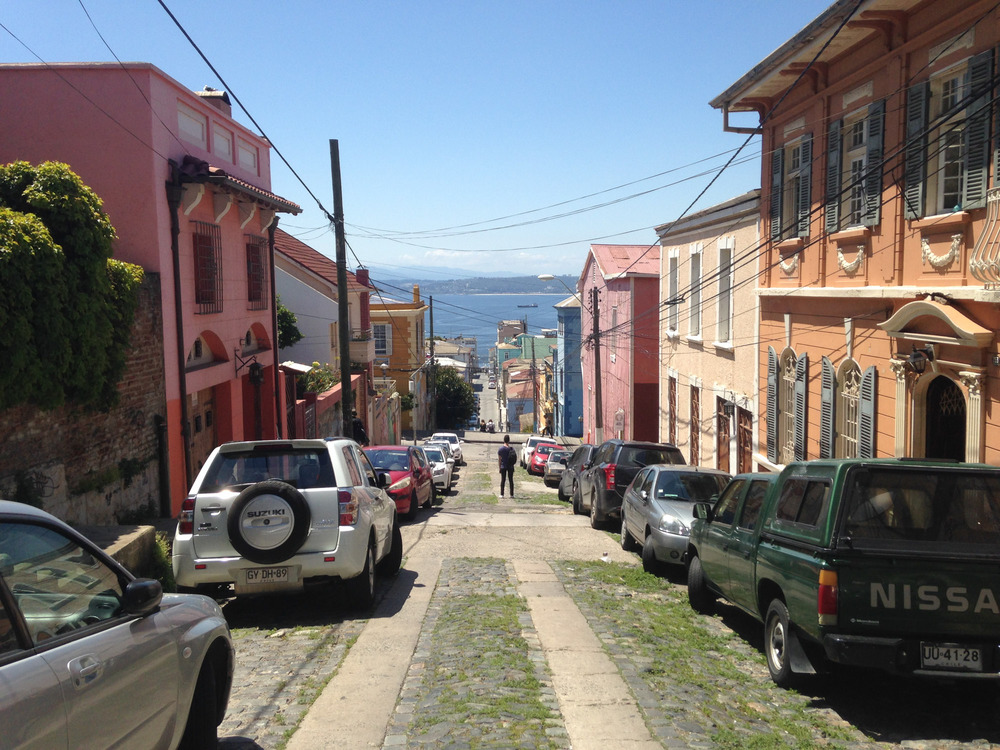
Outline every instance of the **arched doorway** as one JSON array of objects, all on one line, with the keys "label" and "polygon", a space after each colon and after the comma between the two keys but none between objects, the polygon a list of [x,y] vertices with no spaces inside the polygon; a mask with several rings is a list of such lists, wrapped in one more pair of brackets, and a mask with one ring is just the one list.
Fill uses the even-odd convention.
[{"label": "arched doorway", "polygon": [[966,435],[966,405],[963,391],[948,377],[939,375],[929,383],[925,397],[926,420],[925,429],[925,457],[930,458],[954,459],[960,461],[965,461]]}]

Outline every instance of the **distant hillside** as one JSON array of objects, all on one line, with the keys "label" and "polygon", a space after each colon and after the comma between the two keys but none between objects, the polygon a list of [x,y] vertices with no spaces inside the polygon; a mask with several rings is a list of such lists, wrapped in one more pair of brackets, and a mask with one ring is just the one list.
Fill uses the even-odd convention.
[{"label": "distant hillside", "polygon": [[[535,276],[527,276],[496,278],[479,277],[447,280],[431,279],[406,281],[402,282],[394,278],[387,284],[398,287],[411,287],[414,283],[419,284],[422,295],[431,294],[538,294],[547,293],[556,294],[566,292],[566,287],[559,283],[559,278],[572,290],[577,280],[577,275],[565,275],[551,281],[541,281]],[[374,282],[378,285],[378,277],[373,273]]]}]

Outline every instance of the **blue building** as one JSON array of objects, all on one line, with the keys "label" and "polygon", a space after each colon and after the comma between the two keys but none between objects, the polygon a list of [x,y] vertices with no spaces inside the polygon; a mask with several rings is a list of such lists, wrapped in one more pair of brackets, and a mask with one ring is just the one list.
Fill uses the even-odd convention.
[{"label": "blue building", "polygon": [[553,356],[553,372],[555,384],[555,435],[581,437],[583,433],[583,392],[581,358],[582,337],[581,332],[581,305],[579,297],[571,296],[553,306],[557,309],[558,325],[557,348]]}]

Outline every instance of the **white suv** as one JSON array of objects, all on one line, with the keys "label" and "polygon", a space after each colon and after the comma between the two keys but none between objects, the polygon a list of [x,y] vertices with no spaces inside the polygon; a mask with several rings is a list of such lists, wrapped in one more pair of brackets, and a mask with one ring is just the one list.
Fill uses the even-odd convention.
[{"label": "white suv", "polygon": [[232,586],[236,596],[302,590],[305,586],[343,579],[357,605],[369,607],[374,603],[375,574],[396,575],[402,559],[402,539],[397,523],[395,504],[384,491],[389,475],[377,473],[356,442],[343,438],[233,442],[216,447],[199,473],[182,508],[174,540],[172,565],[178,587],[212,594]]},{"label": "white suv", "polygon": [[522,447],[520,455],[520,464],[523,468],[527,468],[529,464],[536,445],[541,442],[553,442],[553,439],[538,435],[532,435],[527,438]]},{"label": "white suv", "polygon": [[461,445],[461,441],[458,435],[452,432],[435,432],[429,440],[432,441],[447,441],[450,445],[453,458],[458,466],[464,465],[463,455]]}]

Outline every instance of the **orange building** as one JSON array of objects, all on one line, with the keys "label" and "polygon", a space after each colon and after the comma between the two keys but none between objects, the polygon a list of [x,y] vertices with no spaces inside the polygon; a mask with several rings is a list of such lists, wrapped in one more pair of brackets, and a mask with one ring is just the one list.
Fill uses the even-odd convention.
[{"label": "orange building", "polygon": [[1000,256],[1000,135],[996,101],[1000,17],[993,3],[976,1],[840,0],[710,103],[721,110],[729,132],[762,132],[762,227],[760,289],[760,404],[766,405],[757,464],[772,470],[794,459],[834,456],[920,456],[1000,463],[1000,429],[994,416],[997,392]]}]

